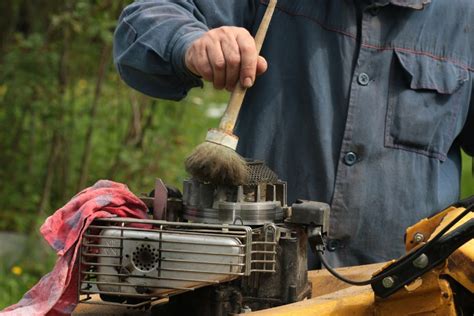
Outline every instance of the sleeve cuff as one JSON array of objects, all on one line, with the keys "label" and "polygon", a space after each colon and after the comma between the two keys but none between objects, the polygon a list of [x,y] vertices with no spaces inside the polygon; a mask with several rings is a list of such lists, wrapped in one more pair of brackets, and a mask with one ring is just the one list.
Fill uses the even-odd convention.
[{"label": "sleeve cuff", "polygon": [[187,69],[185,62],[185,55],[187,50],[192,43],[207,32],[203,30],[198,30],[184,35],[177,34],[177,39],[175,44],[173,47],[171,57],[171,62],[174,72],[186,85],[190,85],[194,87],[203,86],[202,80],[197,76]]}]

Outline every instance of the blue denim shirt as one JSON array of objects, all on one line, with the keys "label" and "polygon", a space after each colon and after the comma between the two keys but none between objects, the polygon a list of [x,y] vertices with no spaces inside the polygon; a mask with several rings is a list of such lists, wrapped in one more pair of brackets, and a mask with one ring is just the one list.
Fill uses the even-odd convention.
[{"label": "blue denim shirt", "polygon": [[[400,256],[404,251],[403,237],[406,228],[458,199],[460,186],[460,147],[474,155],[474,106],[472,101],[474,65],[474,2],[470,0],[380,0],[376,1],[332,0],[279,0],[262,52],[269,64],[269,69],[248,93],[239,118],[237,133],[240,137],[239,150],[244,156],[264,160],[288,183],[290,201],[301,198],[331,203],[329,255],[332,264],[340,266],[384,261]],[[254,33],[264,13],[267,0],[149,0],[134,2],[123,11],[115,36],[115,61],[122,77],[130,86],[151,96],[176,100],[183,98],[190,89],[202,83],[186,70],[183,59],[187,47],[209,29],[225,25],[242,26]]]}]

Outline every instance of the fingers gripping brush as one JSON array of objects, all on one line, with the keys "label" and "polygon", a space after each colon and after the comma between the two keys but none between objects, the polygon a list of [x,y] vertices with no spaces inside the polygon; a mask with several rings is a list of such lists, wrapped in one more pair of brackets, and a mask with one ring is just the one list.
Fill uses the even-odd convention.
[{"label": "fingers gripping brush", "polygon": [[[186,159],[185,164],[186,171],[198,180],[217,184],[234,185],[244,184],[248,178],[248,168],[245,160],[235,151],[238,143],[238,137],[233,132],[247,89],[241,86],[240,79],[231,95],[228,105],[217,129],[210,129],[207,134],[205,142],[196,147],[192,154]],[[256,47],[259,54],[278,0],[270,0],[264,16],[257,32],[255,39]]]}]

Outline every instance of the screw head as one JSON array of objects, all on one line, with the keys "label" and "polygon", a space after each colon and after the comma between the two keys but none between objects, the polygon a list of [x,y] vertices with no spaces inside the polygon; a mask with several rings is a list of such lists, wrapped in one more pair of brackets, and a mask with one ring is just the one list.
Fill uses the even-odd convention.
[{"label": "screw head", "polygon": [[413,238],[413,239],[415,243],[419,243],[423,241],[424,241],[425,238],[423,234],[421,233],[416,233]]},{"label": "screw head", "polygon": [[271,225],[267,226],[266,230],[270,233],[273,233],[275,231],[275,227]]},{"label": "screw head", "polygon": [[429,259],[427,255],[426,254],[422,254],[417,258],[416,258],[412,263],[414,267],[419,269],[423,269],[427,267],[429,263]]},{"label": "screw head", "polygon": [[392,277],[387,277],[382,280],[382,284],[384,287],[385,288],[390,288],[394,286],[395,282],[394,278]]}]

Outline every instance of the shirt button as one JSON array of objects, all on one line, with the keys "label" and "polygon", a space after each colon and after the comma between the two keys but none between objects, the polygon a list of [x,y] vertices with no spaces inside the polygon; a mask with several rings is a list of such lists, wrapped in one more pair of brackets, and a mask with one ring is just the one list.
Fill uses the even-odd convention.
[{"label": "shirt button", "polygon": [[357,154],[351,151],[351,152],[346,153],[344,157],[344,163],[349,166],[350,166],[354,165],[357,161],[358,157]]},{"label": "shirt button", "polygon": [[365,73],[361,73],[360,75],[359,73],[358,79],[358,83],[363,86],[367,86],[368,85],[370,81],[370,77]]}]

